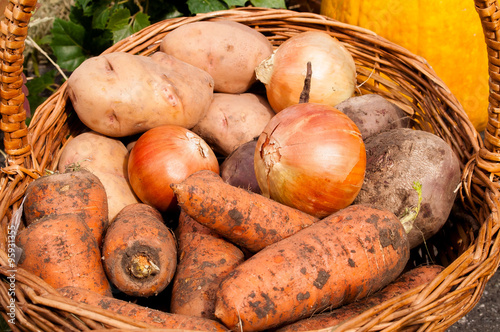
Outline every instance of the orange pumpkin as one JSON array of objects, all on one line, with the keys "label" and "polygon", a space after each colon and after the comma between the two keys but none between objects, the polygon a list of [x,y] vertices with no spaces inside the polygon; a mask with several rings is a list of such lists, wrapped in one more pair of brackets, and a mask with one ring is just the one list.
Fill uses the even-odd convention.
[{"label": "orange pumpkin", "polygon": [[346,23],[366,28],[424,58],[446,84],[461,103],[478,132],[484,130],[488,119],[488,71],[487,50],[479,17],[474,7],[473,1],[455,0],[411,0],[407,1],[395,0],[376,0],[372,1],[352,0],[323,0],[321,6],[321,14],[325,15]]}]

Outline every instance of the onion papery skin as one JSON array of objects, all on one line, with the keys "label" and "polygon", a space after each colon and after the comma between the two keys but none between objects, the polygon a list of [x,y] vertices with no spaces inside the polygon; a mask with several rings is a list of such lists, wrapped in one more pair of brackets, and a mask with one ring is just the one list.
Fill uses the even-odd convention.
[{"label": "onion papery skin", "polygon": [[206,169],[219,174],[219,163],[213,151],[203,139],[191,131],[183,127],[172,125],[164,125],[149,130],[141,135],[131,150],[128,160],[128,175],[131,187],[141,201],[156,208],[161,212],[172,211],[176,208],[177,204],[174,194],[169,184],[182,181],[195,172]]},{"label": "onion papery skin", "polygon": [[277,113],[289,106],[299,103],[301,93],[303,89],[307,70],[307,63],[311,62],[312,71],[310,92],[308,101],[312,103],[320,103],[334,106],[354,95],[356,85],[356,67],[353,57],[337,39],[324,32],[314,31],[309,31],[291,37],[277,48],[272,56],[262,62],[256,69],[256,78],[265,85],[267,98],[273,110]]},{"label": "onion papery skin", "polygon": [[254,156],[254,166],[257,180],[264,196],[317,217],[322,218],[348,206],[353,202],[362,187],[366,168],[366,150],[360,131],[352,120],[340,111],[329,105],[313,103],[301,103],[287,108],[273,117],[267,125],[258,139]]}]

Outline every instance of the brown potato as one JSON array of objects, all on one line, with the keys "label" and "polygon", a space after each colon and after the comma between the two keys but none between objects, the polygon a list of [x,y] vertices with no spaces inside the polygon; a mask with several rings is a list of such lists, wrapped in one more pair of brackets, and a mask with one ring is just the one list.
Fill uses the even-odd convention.
[{"label": "brown potato", "polygon": [[245,143],[260,135],[265,126],[275,114],[266,99],[259,95],[250,93],[236,94],[214,93],[214,98],[206,114],[191,130],[200,136],[211,146],[214,151],[226,156],[233,152],[236,148]]},{"label": "brown potato", "polygon": [[177,28],[165,36],[160,45],[160,50],[206,71],[212,76],[215,82],[214,90],[218,92],[233,93],[242,93],[248,90],[256,80],[255,69],[258,64],[272,54],[273,48],[269,40],[261,33],[241,23],[230,21],[203,21],[185,24]]},{"label": "brown potato", "polygon": [[68,80],[68,93],[76,113],[82,122],[92,130],[111,137],[123,137],[141,133],[159,125],[170,124],[190,128],[195,125],[208,109],[213,97],[213,79],[206,72],[166,54],[155,54],[149,57],[120,52],[98,56],[88,59],[79,66],[71,75]]},{"label": "brown potato", "polygon": [[112,222],[115,216],[127,205],[140,202],[133,192],[128,182],[127,168],[128,150],[122,142],[116,139],[107,137],[101,134],[94,132],[85,132],[71,139],[63,149],[60,158],[58,166],[59,173],[65,172],[67,168],[86,169],[98,177],[106,191],[108,203],[108,214],[109,222]]}]

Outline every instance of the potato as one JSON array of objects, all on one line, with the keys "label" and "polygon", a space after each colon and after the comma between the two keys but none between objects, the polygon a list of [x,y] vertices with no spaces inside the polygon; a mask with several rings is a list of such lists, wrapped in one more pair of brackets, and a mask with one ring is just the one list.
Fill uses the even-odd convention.
[{"label": "potato", "polygon": [[273,48],[269,40],[261,33],[241,23],[230,21],[202,21],[181,25],[161,39],[160,50],[206,71],[212,76],[215,82],[214,90],[218,92],[231,93],[242,93],[247,91],[256,80],[255,69],[258,64],[272,54]]},{"label": "potato", "polygon": [[239,146],[247,142],[260,135],[265,126],[275,114],[271,107],[265,98],[259,95],[251,93],[236,94],[214,93],[214,98],[206,114],[191,130],[200,136],[211,146],[213,150],[225,156],[229,155],[232,152]]},{"label": "potato", "polygon": [[159,125],[170,124],[190,128],[195,125],[208,109],[213,97],[213,79],[204,71],[168,55],[157,52],[150,57],[129,54],[122,52],[118,52],[94,57],[86,60],[72,73],[68,80],[68,93],[76,113],[82,122],[92,130],[111,137],[123,137],[144,132]]},{"label": "potato", "polygon": [[127,167],[128,150],[120,140],[108,137],[95,132],[86,132],[78,135],[69,141],[62,151],[58,165],[58,170],[62,173],[69,167],[86,169],[98,177],[106,191],[108,203],[108,214],[110,223],[121,209],[130,204],[136,203],[140,202],[133,192],[128,182]]},{"label": "potato", "polygon": [[408,128],[410,124],[410,119],[406,113],[400,108],[380,95],[376,94],[366,94],[368,95],[353,96],[338,104],[335,107],[347,115],[352,119],[359,129],[364,140],[371,136],[383,131],[398,128]]},{"label": "potato", "polygon": [[413,223],[413,228],[408,234],[411,248],[415,247],[436,233],[446,221],[454,204],[457,189],[461,179],[460,163],[450,146],[439,136],[423,131],[404,128],[385,131],[370,137],[365,141],[367,164],[364,182],[359,194],[353,204],[363,204],[391,211],[400,218],[404,216],[407,211],[417,206],[418,194],[412,185],[416,182],[421,183],[422,199],[419,213]]}]

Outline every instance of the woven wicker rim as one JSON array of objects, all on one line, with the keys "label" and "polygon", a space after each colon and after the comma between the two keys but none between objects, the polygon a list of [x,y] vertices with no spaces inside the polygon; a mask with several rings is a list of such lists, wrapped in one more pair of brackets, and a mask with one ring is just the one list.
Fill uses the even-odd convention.
[{"label": "woven wicker rim", "polygon": [[[180,25],[201,20],[229,19],[246,24],[265,34],[275,46],[298,32],[316,29],[326,31],[340,40],[354,56],[358,69],[358,93],[379,93],[400,106],[414,119],[417,128],[432,132],[446,140],[460,158],[463,176],[459,196],[480,227],[473,234],[469,229],[459,228],[464,235],[460,236],[447,255],[449,263],[444,271],[430,283],[377,306],[343,323],[337,330],[372,330],[394,331],[406,329],[437,331],[444,330],[470,311],[479,300],[486,283],[496,270],[499,263],[498,246],[499,188],[496,177],[500,169],[499,109],[500,47],[497,36],[500,14],[497,1],[474,1],[484,29],[490,64],[490,96],[489,119],[484,141],[474,129],[461,105],[423,59],[365,29],[341,23],[317,14],[258,8],[240,8],[159,22],[116,44],[105,52],[127,52],[146,56],[156,51],[163,36]],[[5,20],[1,22],[2,80],[0,111],[2,115],[0,126],[5,135],[5,146],[9,162],[0,175],[0,218],[2,222],[0,248],[0,272],[4,277],[9,275],[10,266],[7,251],[8,227],[13,215],[18,209],[28,184],[48,170],[56,169],[59,153],[67,142],[82,130],[67,104],[67,97],[65,84],[36,110],[29,128],[25,127],[24,97],[22,90],[23,51],[29,20],[37,1],[12,1],[7,6]],[[16,283],[17,329],[26,331],[39,329],[48,331],[93,329],[98,327],[128,329],[135,327],[153,328],[149,325],[104,310],[65,299],[41,279],[19,268],[16,274]],[[6,283],[0,283],[1,315],[8,320],[9,297]]]}]

